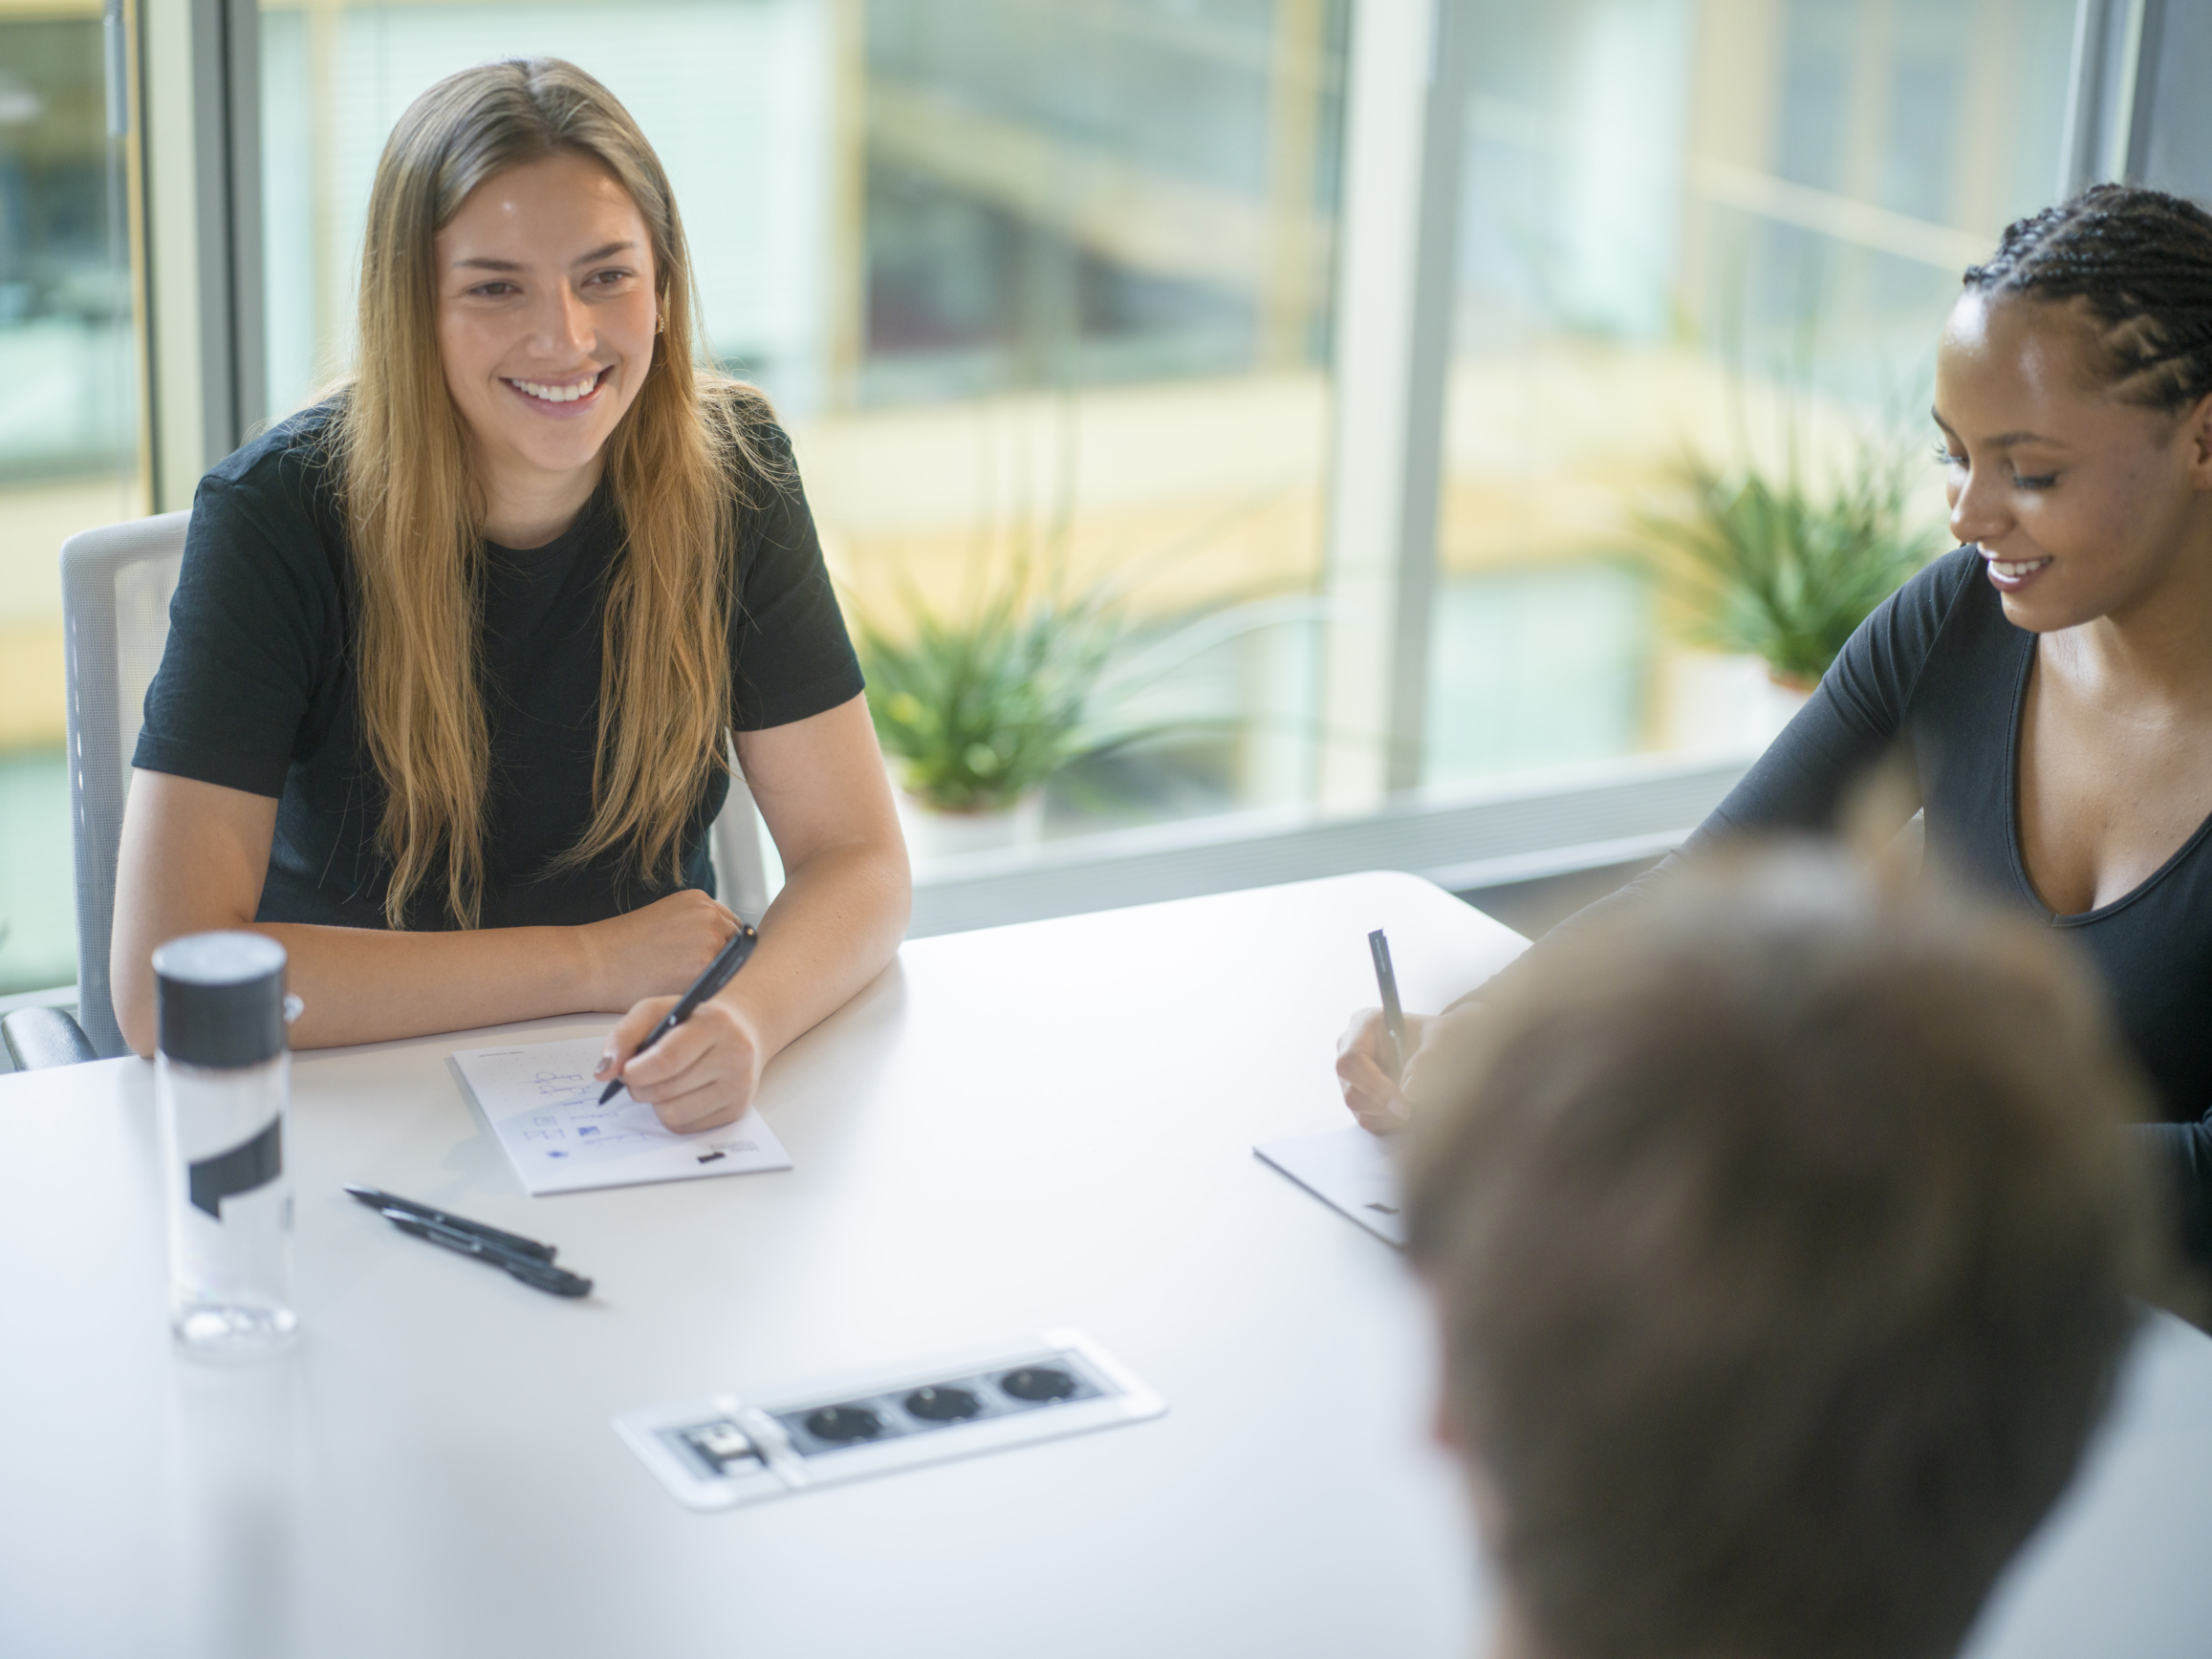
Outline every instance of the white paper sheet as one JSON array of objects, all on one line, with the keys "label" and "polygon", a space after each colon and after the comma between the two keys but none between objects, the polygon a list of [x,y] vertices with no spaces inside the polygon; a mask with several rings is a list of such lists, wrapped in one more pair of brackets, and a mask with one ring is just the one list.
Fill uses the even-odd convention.
[{"label": "white paper sheet", "polygon": [[1394,1245],[1403,1246],[1405,1235],[1392,1143],[1354,1124],[1341,1129],[1260,1144],[1253,1149],[1258,1156],[1358,1224]]},{"label": "white paper sheet", "polygon": [[603,1085],[592,1077],[603,1041],[590,1037],[562,1042],[460,1051],[452,1057],[530,1194],[536,1195],[792,1168],[790,1156],[756,1109],[730,1126],[694,1134],[676,1134],[661,1126],[652,1110],[621,1090],[603,1107],[597,1104]]}]

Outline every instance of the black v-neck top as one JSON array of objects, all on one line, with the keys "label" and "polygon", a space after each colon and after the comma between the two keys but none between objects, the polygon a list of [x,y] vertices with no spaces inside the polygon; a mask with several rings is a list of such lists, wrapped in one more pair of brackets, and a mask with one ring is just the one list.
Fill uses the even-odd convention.
[{"label": "black v-neck top", "polygon": [[[2150,1131],[2177,1186],[2192,1254],[2212,1264],[2212,820],[2200,827],[2153,875],[2112,903],[2076,915],[2054,915],[2033,890],[2019,848],[2017,772],[2021,719],[2035,654],[2035,636],[2009,624],[1975,549],[1962,547],[1915,576],[1856,631],[1804,708],[1684,845],[1685,854],[1720,839],[1754,832],[1831,830],[1850,791],[1888,754],[1901,750],[1918,777],[1930,852],[1989,895],[2026,912],[2065,936],[2101,978],[2114,1019],[2153,1086],[2164,1124]],[[1680,853],[1599,905],[1625,902],[1667,874]]]},{"label": "black v-neck top", "polygon": [[[289,419],[212,468],[196,493],[164,656],[148,692],[134,765],[277,799],[277,816],[257,920],[381,928],[390,867],[375,844],[385,795],[361,734],[356,668],[358,586],[329,451],[331,403]],[[531,550],[483,546],[479,584],[479,671],[490,743],[482,926],[577,925],[623,913],[683,887],[714,891],[706,839],[728,786],[718,774],[700,796],[682,839],[683,875],[640,872],[617,854],[556,872],[552,861],[579,839],[592,812],[607,583],[624,549],[620,515],[603,486],[562,535]],[[809,718],[858,696],[863,685],[783,432],[765,423],[756,435],[784,478],[753,482],[754,505],[736,516],[729,627],[730,728],[754,731]],[[449,928],[441,878],[413,895],[409,927]]]},{"label": "black v-neck top", "polygon": [[1857,631],[1803,710],[1691,839],[1691,847],[1716,835],[1782,829],[1827,830],[1848,791],[1892,748],[1901,746],[1918,777],[1930,852],[1990,895],[2027,912],[2068,937],[2099,972],[2119,1025],[2144,1066],[2169,1120],[2196,1120],[2212,1105],[2212,823],[2201,826],[2153,875],[2114,901],[2080,915],[2054,915],[2033,890],[2020,850],[2017,805],[2020,726],[2035,653],[2035,636],[2009,623],[1975,550],[1961,548],[1915,577]]}]

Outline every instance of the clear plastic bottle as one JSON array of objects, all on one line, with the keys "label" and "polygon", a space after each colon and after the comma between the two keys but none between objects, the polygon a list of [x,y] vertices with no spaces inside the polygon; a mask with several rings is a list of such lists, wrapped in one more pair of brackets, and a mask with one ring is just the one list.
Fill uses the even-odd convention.
[{"label": "clear plastic bottle", "polygon": [[249,1358],[287,1346],[297,1331],[293,1291],[293,1197],[283,1160],[290,1081],[283,947],[262,935],[211,932],[169,941],[154,954],[160,1022],[157,1095],[167,1197],[172,1332],[184,1349],[209,1358]]}]

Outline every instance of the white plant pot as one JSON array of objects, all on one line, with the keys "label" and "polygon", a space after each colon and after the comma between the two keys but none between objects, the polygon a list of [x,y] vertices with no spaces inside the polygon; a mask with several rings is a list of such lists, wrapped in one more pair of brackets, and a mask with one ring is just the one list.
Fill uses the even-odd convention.
[{"label": "white plant pot", "polygon": [[1033,793],[1012,808],[994,811],[950,812],[929,808],[900,789],[896,798],[911,862],[918,866],[949,857],[1034,846],[1042,842],[1043,793]]},{"label": "white plant pot", "polygon": [[1722,749],[1759,752],[1767,747],[1806,701],[1806,693],[1776,683],[1765,659],[1753,654],[1722,654],[1687,649],[1669,651],[1662,658],[1663,734],[1668,746],[1683,749]]}]

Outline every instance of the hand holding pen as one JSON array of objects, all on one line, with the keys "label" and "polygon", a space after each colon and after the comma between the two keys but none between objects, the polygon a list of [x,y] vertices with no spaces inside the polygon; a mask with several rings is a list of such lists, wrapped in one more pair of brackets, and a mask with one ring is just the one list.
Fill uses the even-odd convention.
[{"label": "hand holding pen", "polygon": [[1377,928],[1368,935],[1368,943],[1381,999],[1384,1029],[1380,1057],[1384,1067],[1394,1079],[1402,1077],[1405,1061],[1411,1056],[1406,1024],[1385,931]]},{"label": "hand holding pen", "polygon": [[666,1128],[691,1133],[734,1121],[749,1104],[765,1063],[763,1045],[748,1013],[718,996],[748,959],[759,940],[757,931],[741,922],[737,931],[681,999],[654,998],[637,1003],[611,1033],[596,1076],[606,1081],[602,1102],[625,1088],[640,1103],[651,1105]]},{"label": "hand holding pen", "polygon": [[1411,1126],[1412,1114],[1405,1091],[1416,1058],[1425,1045],[1437,1018],[1403,1013],[1385,934],[1379,928],[1368,936],[1368,944],[1382,1007],[1358,1010],[1338,1042],[1335,1067],[1343,1099],[1361,1126],[1377,1134],[1399,1133]]}]

